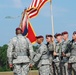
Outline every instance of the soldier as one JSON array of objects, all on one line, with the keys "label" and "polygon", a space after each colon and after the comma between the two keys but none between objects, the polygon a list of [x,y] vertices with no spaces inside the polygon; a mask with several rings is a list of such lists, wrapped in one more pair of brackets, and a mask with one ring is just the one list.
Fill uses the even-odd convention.
[{"label": "soldier", "polygon": [[[55,37],[57,42],[55,48],[55,52],[52,54],[56,57],[55,58],[53,61],[55,64],[57,69],[56,72],[57,70],[56,74],[58,75],[62,75],[61,72],[60,66],[61,68],[60,64],[61,66],[61,58],[62,46],[62,36],[59,32],[58,34],[55,34]],[[57,72],[58,72],[58,73],[57,74]]]},{"label": "soldier", "polygon": [[51,74],[53,75],[53,70],[54,72],[53,68],[54,69],[52,65],[54,64],[52,64],[53,58],[54,47],[53,42],[53,36],[51,35],[46,35],[46,39],[47,45],[46,43],[48,50],[48,55],[50,62],[50,66]]},{"label": "soldier", "polygon": [[[70,55],[70,41],[68,37],[69,36],[67,31],[63,31],[65,32],[62,32],[62,37],[64,41],[63,40],[62,49],[62,54],[63,58],[62,62],[64,66],[63,67],[63,75],[69,75],[70,75],[70,70],[68,68],[68,62]],[[65,71],[64,69],[65,67]],[[66,73],[67,74],[65,74],[65,73]],[[68,73],[69,73],[69,74],[68,74]]]},{"label": "soldier", "polygon": [[[43,44],[43,40],[44,40],[43,36],[40,35],[40,36],[35,37],[37,38],[37,42],[39,45],[37,51],[36,49],[36,53],[33,59],[33,62],[37,64],[38,69],[39,73],[39,75],[50,75],[50,64],[47,53],[48,52],[47,48],[45,44]],[[52,75],[52,74],[51,73],[51,75]]]},{"label": "soldier", "polygon": [[[7,54],[9,65],[10,68],[13,68],[14,75],[28,75],[29,69],[30,60],[31,60],[32,63],[32,59],[34,54],[33,55],[34,51],[33,53],[33,48],[29,40],[30,39],[25,38],[27,37],[22,36],[22,30],[20,28],[16,28],[16,36],[10,40],[10,41],[8,45]],[[30,59],[29,58],[27,55],[27,50],[29,50],[30,55]],[[31,64],[30,66],[32,66]]]},{"label": "soldier", "polygon": [[72,64],[72,68],[74,69],[75,74],[73,75],[76,75],[76,31],[73,32],[72,40],[73,38],[72,44],[71,55],[69,59],[69,63]]}]

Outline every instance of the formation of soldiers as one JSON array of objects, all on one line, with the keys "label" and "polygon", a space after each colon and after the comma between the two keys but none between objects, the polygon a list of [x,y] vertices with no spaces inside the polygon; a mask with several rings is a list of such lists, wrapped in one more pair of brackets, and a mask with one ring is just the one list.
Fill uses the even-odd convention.
[{"label": "formation of soldiers", "polygon": [[[29,40],[29,39],[23,36],[22,35],[22,30],[20,28],[16,28],[16,36],[10,40],[9,45],[8,43],[7,55],[10,69],[11,68],[13,68],[14,75],[28,75],[29,69],[29,67],[33,67],[31,66],[36,65],[38,67],[39,75],[75,75],[76,73],[76,31],[74,31],[72,36],[72,40],[69,40],[69,35],[67,31],[63,31],[65,32],[55,34],[55,36],[54,36],[56,40],[55,47],[54,46],[53,42],[54,40],[52,35],[46,35],[46,40],[47,44],[45,44],[43,43],[44,39],[44,37],[42,35],[38,36],[36,36],[36,40],[37,38],[36,42],[38,43],[38,49],[37,49],[35,53],[32,46],[32,45]],[[27,53],[27,52],[29,52],[29,57]],[[73,69],[73,74],[72,72]]]}]

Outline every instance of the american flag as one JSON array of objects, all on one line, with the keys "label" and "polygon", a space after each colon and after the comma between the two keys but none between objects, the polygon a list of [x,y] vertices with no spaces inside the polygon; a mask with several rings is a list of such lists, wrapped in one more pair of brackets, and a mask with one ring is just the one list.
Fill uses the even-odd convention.
[{"label": "american flag", "polygon": [[36,41],[35,35],[36,37],[36,35],[31,24],[28,20],[28,18],[32,18],[38,15],[39,12],[43,5],[48,1],[50,0],[33,0],[33,1],[30,5],[28,9],[24,10],[22,20],[20,25],[20,29],[21,27],[22,29],[23,34],[22,32],[23,35],[28,37],[32,44],[33,43]]},{"label": "american flag", "polygon": [[38,15],[38,13],[44,4],[48,1],[50,0],[33,0],[28,9],[27,8],[27,13],[29,18],[32,18]]},{"label": "american flag", "polygon": [[22,19],[21,22],[20,27],[22,30],[22,34],[25,35],[26,35],[28,31],[28,27],[27,20],[28,22],[28,17],[25,12],[25,9],[22,15]]}]

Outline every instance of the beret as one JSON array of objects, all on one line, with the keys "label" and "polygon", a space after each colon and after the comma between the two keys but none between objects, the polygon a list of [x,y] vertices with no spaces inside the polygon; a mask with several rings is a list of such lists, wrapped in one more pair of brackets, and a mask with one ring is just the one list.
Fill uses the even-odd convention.
[{"label": "beret", "polygon": [[58,37],[56,36],[61,36],[63,34],[57,33],[53,36],[56,38]]},{"label": "beret", "polygon": [[74,31],[73,34],[76,34],[76,31]]},{"label": "beret", "polygon": [[54,37],[52,35],[48,35],[47,33],[46,37]]},{"label": "beret", "polygon": [[35,37],[38,39],[39,38],[45,38],[41,35]]},{"label": "beret", "polygon": [[68,33],[69,32],[65,31],[61,33],[63,34],[61,35],[68,34]]},{"label": "beret", "polygon": [[23,31],[22,30],[22,29],[18,27],[17,29],[16,27],[16,31],[19,30]]}]

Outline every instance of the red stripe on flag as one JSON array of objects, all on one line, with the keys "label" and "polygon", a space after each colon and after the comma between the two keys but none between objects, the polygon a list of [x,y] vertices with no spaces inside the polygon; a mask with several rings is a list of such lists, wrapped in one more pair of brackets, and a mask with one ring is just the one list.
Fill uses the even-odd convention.
[{"label": "red stripe on flag", "polygon": [[23,33],[25,29],[25,26],[26,28],[28,18],[26,14],[25,14],[21,25],[22,31]]},{"label": "red stripe on flag", "polygon": [[33,18],[34,17],[38,14],[38,10],[37,9],[33,9],[28,13],[29,17],[29,18]]},{"label": "red stripe on flag", "polygon": [[42,0],[42,1],[39,6],[38,9],[39,11],[42,7],[48,0]]},{"label": "red stripe on flag", "polygon": [[40,5],[41,0],[33,0],[28,9],[32,8],[36,7],[34,8],[38,7],[39,3]]},{"label": "red stripe on flag", "polygon": [[35,8],[37,4],[37,2],[38,1],[34,0],[35,1],[34,6]]},{"label": "red stripe on flag", "polygon": [[30,6],[28,10],[27,8],[27,13],[29,18],[33,18],[33,17],[37,16],[38,13],[41,8],[48,0],[33,0],[32,4]]}]

